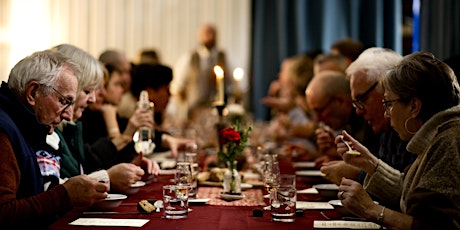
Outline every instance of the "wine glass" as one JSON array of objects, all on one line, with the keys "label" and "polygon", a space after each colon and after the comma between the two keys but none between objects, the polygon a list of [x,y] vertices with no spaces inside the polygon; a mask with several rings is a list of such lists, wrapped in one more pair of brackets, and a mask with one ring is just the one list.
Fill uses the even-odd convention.
[{"label": "wine glass", "polygon": [[[278,161],[273,161],[273,160],[267,162],[266,170],[263,177],[264,179],[264,186],[268,194],[269,199],[271,200],[272,191],[277,189],[279,187],[280,183],[280,174],[279,165]],[[264,206],[264,210],[270,210],[270,205],[265,207]]]}]

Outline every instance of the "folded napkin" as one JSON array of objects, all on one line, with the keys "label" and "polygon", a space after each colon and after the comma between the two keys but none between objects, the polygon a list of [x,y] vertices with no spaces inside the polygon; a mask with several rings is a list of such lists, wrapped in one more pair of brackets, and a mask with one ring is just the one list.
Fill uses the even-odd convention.
[{"label": "folded napkin", "polygon": [[141,227],[150,220],[146,219],[123,219],[103,218],[80,218],[68,224],[70,225],[91,226],[117,226],[136,227]]},{"label": "folded napkin", "polygon": [[327,221],[323,221],[315,220],[314,223],[313,227],[316,228],[325,228],[330,229],[330,228],[351,229],[380,229],[381,226],[372,222],[358,221],[345,221],[339,220]]},{"label": "folded napkin", "polygon": [[296,204],[296,209],[334,209],[334,207],[330,204],[327,202],[315,202],[301,201],[297,201]]}]

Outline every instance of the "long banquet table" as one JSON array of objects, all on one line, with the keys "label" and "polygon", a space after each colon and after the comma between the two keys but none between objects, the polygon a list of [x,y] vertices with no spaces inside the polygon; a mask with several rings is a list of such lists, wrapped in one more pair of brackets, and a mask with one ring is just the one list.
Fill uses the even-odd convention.
[{"label": "long banquet table", "polygon": [[[272,229],[313,229],[313,222],[316,220],[327,220],[320,212],[333,219],[340,219],[340,213],[334,210],[303,210],[303,216],[297,216],[294,223],[289,223],[273,222],[269,211],[263,211],[263,217],[257,217],[253,216],[253,209],[263,210],[263,206],[225,206],[201,204],[190,204],[191,211],[186,219],[171,220],[162,217],[162,211],[158,213],[154,212],[149,214],[126,214],[129,212],[137,212],[137,202],[144,199],[162,200],[162,186],[166,184],[171,184],[172,175],[161,175],[157,177],[155,182],[145,185],[135,194],[128,196],[120,206],[110,211],[119,212],[118,214],[83,214],[89,209],[75,208],[71,210],[51,225],[49,229],[62,230],[79,230],[83,229],[88,230],[96,229],[100,230],[107,229],[133,229],[133,227],[114,227],[92,226],[79,226],[69,225],[69,223],[79,218],[112,218],[135,219],[149,219],[147,223],[138,229],[228,229],[259,229],[263,230]],[[297,194],[297,201],[318,201],[323,200],[319,194]],[[292,174],[295,172],[290,161],[280,160],[280,169],[281,173]],[[297,190],[308,188],[312,186],[304,181],[301,177],[297,177]],[[253,189],[264,189],[261,187],[254,187]],[[265,199],[265,203],[268,203],[268,199]]]}]

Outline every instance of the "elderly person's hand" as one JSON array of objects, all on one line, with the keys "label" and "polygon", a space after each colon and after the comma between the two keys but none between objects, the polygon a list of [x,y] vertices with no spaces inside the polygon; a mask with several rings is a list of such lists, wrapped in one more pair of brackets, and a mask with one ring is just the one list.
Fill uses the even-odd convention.
[{"label": "elderly person's hand", "polygon": [[331,161],[329,162],[325,162],[320,169],[321,172],[325,174],[325,178],[329,181],[335,184],[339,185],[342,179],[342,177],[356,179],[359,175],[361,170],[358,168],[347,163],[343,161]]},{"label": "elderly person's hand", "polygon": [[362,185],[355,181],[347,178],[342,178],[339,188],[338,197],[341,201],[342,205],[356,215],[368,219],[372,219],[379,215],[379,214],[382,209],[382,207],[373,202],[373,201],[367,192],[363,189]]},{"label": "elderly person's hand", "polygon": [[334,144],[335,134],[330,129],[326,128],[319,128],[315,130],[316,139],[317,147],[318,145],[318,150],[322,155],[326,155],[332,158],[338,158],[339,156],[337,153],[337,151],[335,143]]},{"label": "elderly person's hand", "polygon": [[123,192],[130,188],[130,186],[140,180],[144,174],[144,171],[140,167],[133,164],[127,163],[122,163],[115,165],[108,169],[107,172],[109,176],[112,189],[116,191]]},{"label": "elderly person's hand", "polygon": [[66,189],[70,199],[71,205],[74,206],[86,207],[90,206],[96,202],[106,198],[108,195],[109,187],[109,183],[102,183],[97,180],[86,175],[79,175],[74,177],[69,178],[63,185]]},{"label": "elderly person's hand", "polygon": [[172,154],[174,158],[177,158],[179,149],[180,150],[184,150],[188,148],[192,148],[196,149],[197,145],[195,141],[190,139],[180,138],[174,137],[168,134],[163,134],[162,139],[163,140],[162,144],[170,149]]},{"label": "elderly person's hand", "polygon": [[[361,144],[345,131],[342,131],[342,134],[337,136],[335,140],[337,146],[337,150],[338,154],[342,156],[343,160],[347,163],[359,168],[365,170],[368,175],[372,176],[378,164],[378,159],[371,153],[369,151],[366,147]],[[360,155],[346,154],[348,148],[344,142],[345,140],[351,146],[353,150],[360,152]],[[343,134],[343,142],[342,140],[342,136]]]},{"label": "elderly person's hand", "polygon": [[149,177],[152,175],[158,175],[160,172],[160,167],[157,162],[148,158],[144,157],[142,152],[140,153],[130,162],[136,165],[141,167],[144,171],[145,173],[144,177]]}]

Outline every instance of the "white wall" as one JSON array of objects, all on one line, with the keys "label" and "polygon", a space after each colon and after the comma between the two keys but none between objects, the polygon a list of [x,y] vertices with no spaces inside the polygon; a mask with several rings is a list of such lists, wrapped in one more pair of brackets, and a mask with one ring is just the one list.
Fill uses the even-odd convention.
[{"label": "white wall", "polygon": [[[207,22],[215,24],[218,29],[218,45],[226,51],[232,67],[242,67],[248,74],[250,58],[251,5],[249,0],[0,0],[0,80],[6,81],[10,70],[19,60],[35,51],[46,49],[61,43],[69,43],[84,49],[97,58],[101,52],[108,48],[115,48],[126,52],[128,58],[134,60],[138,52],[144,48],[154,48],[159,52],[162,60],[166,65],[173,66],[181,54],[193,48],[196,44],[196,30],[200,24]],[[247,87],[247,75],[242,87]]]}]

